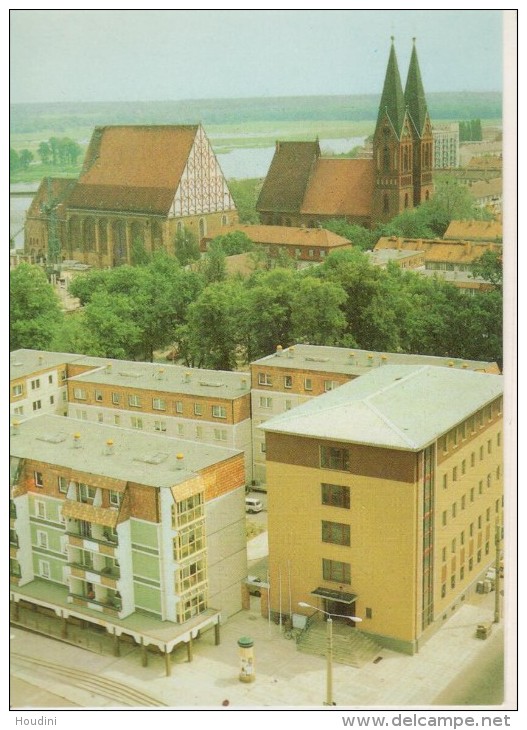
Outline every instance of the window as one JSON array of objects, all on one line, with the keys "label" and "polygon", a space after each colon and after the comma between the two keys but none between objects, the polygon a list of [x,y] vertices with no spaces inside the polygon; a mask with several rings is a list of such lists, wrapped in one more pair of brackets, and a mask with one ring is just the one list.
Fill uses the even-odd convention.
[{"label": "window", "polygon": [[59,492],[63,493],[67,493],[68,487],[68,483],[66,478],[62,476],[58,476],[58,488]]},{"label": "window", "polygon": [[59,376],[61,382],[65,382],[66,380],[66,371],[64,370],[62,371],[60,371]]},{"label": "window", "polygon": [[260,403],[260,407],[263,408],[271,408],[272,406],[272,398],[270,397],[260,397],[259,401]]},{"label": "window", "polygon": [[447,513],[448,512],[444,511],[442,513],[442,525],[445,526],[446,526],[447,522]]},{"label": "window", "polygon": [[181,401],[177,401],[174,403],[175,411],[175,412],[179,414],[183,413],[183,402]]},{"label": "window", "polygon": [[461,510],[465,510],[466,508],[466,495],[463,495],[461,498]]},{"label": "window", "polygon": [[49,401],[52,406],[54,403],[54,395],[52,395],[49,397]]},{"label": "window", "polygon": [[271,386],[272,384],[272,380],[271,376],[267,373],[258,373],[258,384],[260,385]]},{"label": "window", "polygon": [[97,419],[99,423],[103,423],[104,421],[104,416],[102,412],[98,412],[97,417]]},{"label": "window", "polygon": [[193,586],[206,580],[206,560],[200,560],[183,567],[176,573],[176,580],[175,584],[176,592],[180,593],[186,591]]},{"label": "window", "polygon": [[457,467],[453,467],[452,474],[452,481],[457,481]]},{"label": "window", "polygon": [[448,436],[443,436],[440,441],[441,448],[443,453],[446,453],[448,450]]},{"label": "window", "polygon": [[292,407],[292,401],[290,400],[286,400],[285,403],[285,409],[286,411],[291,409]]},{"label": "window", "polygon": [[478,486],[478,492],[480,496],[483,492],[483,482],[484,481],[480,480]]},{"label": "window", "polygon": [[451,542],[451,553],[455,553],[456,551],[456,540],[454,537]]},{"label": "window", "polygon": [[474,467],[475,465],[475,452],[472,452],[471,455],[471,467]]},{"label": "window", "polygon": [[203,412],[202,404],[200,403],[194,403],[194,415],[199,416],[201,416]]},{"label": "window", "polygon": [[443,547],[442,550],[442,561],[446,563],[447,555],[446,547]]},{"label": "window", "polygon": [[452,518],[455,518],[457,513],[457,504],[455,501],[452,505]]},{"label": "window", "polygon": [[183,436],[184,434],[184,425],[182,424],[178,424],[177,427],[178,434],[179,436]]},{"label": "window", "polygon": [[96,493],[96,488],[90,486],[84,483],[79,483],[78,487],[79,501],[83,503],[92,504],[94,500]]},{"label": "window", "polygon": [[82,388],[74,388],[74,398],[78,400],[86,400],[86,390]]},{"label": "window", "polygon": [[461,472],[463,476],[466,472],[466,460],[462,460],[461,468]]},{"label": "window", "polygon": [[348,509],[350,509],[350,487],[326,483],[321,483],[321,500],[323,505],[338,507]]},{"label": "window", "polygon": [[226,408],[225,406],[213,405],[212,408],[212,416],[216,418],[219,418],[226,419],[227,415]]},{"label": "window", "polygon": [[339,386],[339,382],[332,380],[325,380],[324,383],[324,388],[325,392],[331,391]]},{"label": "window", "polygon": [[214,439],[218,441],[227,441],[227,430],[225,429],[214,429]]},{"label": "window", "polygon": [[456,579],[455,575],[452,575],[451,578],[451,589],[454,589],[456,584]]},{"label": "window", "polygon": [[473,570],[473,559],[474,558],[470,557],[468,563],[469,572]]},{"label": "window", "polygon": [[34,390],[40,388],[40,379],[35,379],[31,381],[31,389]]},{"label": "window", "polygon": [[203,517],[204,513],[203,504],[203,493],[199,493],[178,502],[172,510],[172,526],[176,528],[179,526],[187,524]]},{"label": "window", "polygon": [[490,488],[492,483],[492,476],[493,475],[489,474],[487,476],[487,488]]},{"label": "window", "polygon": [[35,486],[39,487],[43,487],[44,486],[43,481],[43,476],[41,472],[35,471],[34,474],[34,480]]},{"label": "window", "polygon": [[21,384],[17,384],[12,387],[12,395],[14,396],[18,396],[23,394],[23,387]]},{"label": "window", "polygon": [[260,444],[260,452],[265,454],[266,452],[266,442],[264,442]]},{"label": "window", "polygon": [[284,376],[284,387],[287,388],[292,388],[293,382],[293,380],[291,375],[288,375]]},{"label": "window", "polygon": [[128,397],[128,405],[131,407],[141,407],[141,398],[139,395],[135,394],[129,394]]},{"label": "window", "polygon": [[166,403],[165,399],[161,398],[153,398],[152,401],[152,406],[154,410],[158,410],[165,411],[166,409]]},{"label": "window", "polygon": [[166,432],[166,423],[165,421],[155,420],[154,423],[154,427],[155,431],[162,432]]},{"label": "window", "polygon": [[350,525],[334,522],[322,521],[322,542],[331,543],[348,546],[350,545]]},{"label": "window", "polygon": [[448,483],[448,477],[446,473],[443,475],[443,479],[442,481],[443,485],[443,489],[447,489]]},{"label": "window", "polygon": [[473,537],[474,533],[474,523],[471,523],[469,527],[469,536],[472,537]]},{"label": "window", "polygon": [[134,429],[143,429],[143,419],[138,417],[131,417],[131,427]]},{"label": "window", "polygon": [[442,584],[441,589],[441,596],[443,599],[446,595],[446,584]]},{"label": "window", "polygon": [[50,579],[50,565],[48,561],[45,561],[39,560],[39,575],[42,577]]},{"label": "window", "polygon": [[323,579],[327,581],[331,581],[343,584],[351,584],[351,575],[350,564],[338,561],[323,559]]},{"label": "window", "polygon": [[48,548],[48,537],[46,532],[39,530],[38,529],[36,534],[37,540],[37,546],[46,549]]},{"label": "window", "polygon": [[491,511],[490,508],[487,508],[486,513],[486,521],[489,522],[490,520],[490,515]]},{"label": "window", "polygon": [[35,508],[37,517],[44,519],[46,519],[46,506],[44,502],[40,501],[36,501],[35,504]]},{"label": "window", "polygon": [[113,490],[109,490],[109,502],[110,506],[114,508],[118,508],[120,506],[122,498],[122,494]]},{"label": "window", "polygon": [[477,562],[479,563],[481,562],[482,554],[481,549],[477,551]]},{"label": "window", "polygon": [[501,432],[498,432],[496,439],[497,441],[497,446],[500,447],[501,445]]},{"label": "window", "polygon": [[33,411],[36,411],[41,409],[41,401],[39,400],[35,401],[32,404]]},{"label": "window", "polygon": [[114,425],[119,426],[121,421],[120,415],[116,414],[118,415],[114,415]]},{"label": "window", "polygon": [[178,531],[178,536],[173,541],[173,558],[178,562],[186,558],[190,555],[197,553],[205,548],[205,537],[203,524],[198,523],[184,528]]},{"label": "window", "polygon": [[484,448],[485,447],[481,446],[479,452],[479,460],[482,461],[484,457]]},{"label": "window", "polygon": [[195,431],[196,437],[197,439],[201,439],[203,436],[203,430],[202,426],[197,426],[196,429],[196,433]]},{"label": "window", "polygon": [[501,476],[501,467],[499,464],[496,468],[496,479],[499,480]]},{"label": "window", "polygon": [[334,447],[322,446],[320,448],[320,463],[321,467],[335,470],[346,471],[349,469],[349,454],[347,449]]},{"label": "window", "polygon": [[482,515],[478,516],[478,529],[481,529],[482,527]]},{"label": "window", "polygon": [[103,395],[102,391],[98,390],[96,390],[95,389],[94,394],[95,401],[100,402],[104,401],[103,400]]},{"label": "window", "polygon": [[121,400],[121,395],[118,393],[112,392],[112,404],[117,405],[119,405]]},{"label": "window", "polygon": [[14,408],[14,415],[23,415],[24,411],[24,407],[23,406],[19,406]]},{"label": "window", "polygon": [[313,389],[312,380],[311,378],[305,378],[304,383],[304,389],[310,391]]},{"label": "window", "polygon": [[85,410],[77,409],[76,408],[75,415],[76,413],[75,417],[79,420],[87,420],[87,413]]}]

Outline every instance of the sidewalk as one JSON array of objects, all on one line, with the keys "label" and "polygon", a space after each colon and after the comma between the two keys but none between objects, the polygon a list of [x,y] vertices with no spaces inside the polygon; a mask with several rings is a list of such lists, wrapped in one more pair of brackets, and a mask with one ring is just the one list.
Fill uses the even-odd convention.
[{"label": "sidewalk", "polygon": [[[252,598],[251,610],[238,613],[221,627],[221,645],[215,647],[213,632],[206,632],[194,645],[194,660],[188,663],[185,650],[175,651],[172,662],[172,676],[166,677],[162,656],[150,655],[147,668],[142,666],[138,648],[119,658],[81,649],[36,635],[27,640],[28,635],[15,629],[11,630],[13,651],[27,657],[60,663],[62,667],[79,668],[106,681],[110,680],[147,694],[170,707],[187,708],[272,708],[321,707],[325,699],[326,665],[324,658],[298,653],[294,641],[285,639],[279,627],[266,621],[259,615],[259,599]],[[358,669],[335,663],[333,669],[334,699],[340,707],[427,707],[458,676],[467,670],[483,651],[494,645],[497,651],[503,639],[503,625],[495,625],[488,640],[475,639],[476,625],[493,620],[494,598],[492,594],[476,595],[452,616],[429,642],[413,658],[383,649],[381,661]],[[51,672],[36,674],[18,666],[13,668],[12,675],[83,707],[110,707],[109,700],[69,684]],[[249,635],[254,641],[256,680],[253,684],[242,684],[238,678],[239,664],[237,639]],[[21,707],[25,697],[12,696],[12,706]]]}]

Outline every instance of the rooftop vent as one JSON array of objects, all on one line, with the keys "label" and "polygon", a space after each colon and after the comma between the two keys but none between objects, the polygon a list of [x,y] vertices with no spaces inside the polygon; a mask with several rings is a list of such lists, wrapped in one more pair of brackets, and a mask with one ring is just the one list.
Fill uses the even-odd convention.
[{"label": "rooftop vent", "polygon": [[141,456],[134,458],[134,461],[138,461],[149,464],[159,464],[163,462],[168,458],[168,454],[164,452],[152,452],[152,453]]},{"label": "rooftop vent", "polygon": [[112,363],[107,363],[106,366],[106,371],[107,373],[111,373],[112,371]]},{"label": "rooftop vent", "polygon": [[292,346],[288,348],[288,357],[290,357],[290,358],[294,357],[295,351],[295,350],[294,346]]},{"label": "rooftop vent", "polygon": [[20,367],[24,364],[22,362],[16,361],[11,361],[10,366],[13,367]]},{"label": "rooftop vent", "polygon": [[176,456],[176,468],[179,469],[183,469],[183,466],[184,456],[182,453],[178,453]]},{"label": "rooftop vent", "polygon": [[136,378],[136,379],[141,377],[141,373],[139,372],[125,371],[119,371],[119,376],[123,377],[132,378]]},{"label": "rooftop vent", "polygon": [[106,455],[113,455],[114,451],[114,443],[112,439],[109,439],[106,441],[104,453]]},{"label": "rooftop vent", "polygon": [[187,371],[184,375],[184,381],[186,382],[190,382],[191,378],[191,373]]},{"label": "rooftop vent", "polygon": [[73,444],[74,448],[81,448],[82,444],[81,443],[81,434],[76,432],[73,436]]},{"label": "rooftop vent", "polygon": [[281,345],[277,345],[276,350],[276,355],[279,357],[281,357],[283,353],[283,349]]},{"label": "rooftop vent", "polygon": [[328,362],[329,360],[329,358],[325,358],[309,356],[306,356],[305,359],[306,361],[315,362]]},{"label": "rooftop vent", "polygon": [[203,387],[212,387],[216,388],[224,386],[222,385],[224,384],[220,382],[208,381],[199,381],[199,385]]}]

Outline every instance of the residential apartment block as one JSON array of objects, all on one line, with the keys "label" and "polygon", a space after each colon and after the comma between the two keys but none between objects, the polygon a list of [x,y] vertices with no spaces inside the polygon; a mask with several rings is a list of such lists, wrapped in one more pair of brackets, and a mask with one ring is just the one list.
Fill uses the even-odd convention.
[{"label": "residential apartment block", "polygon": [[496,363],[482,362],[418,355],[395,353],[383,353],[336,347],[298,344],[285,349],[278,347],[275,353],[257,360],[251,364],[251,403],[253,438],[253,479],[256,484],[266,484],[266,440],[260,426],[270,418],[289,410],[313,398],[338,387],[351,380],[368,373],[373,369],[390,364],[412,364],[431,365],[456,369],[495,373],[500,372]]},{"label": "residential apartment block", "polygon": [[11,426],[10,559],[11,603],[51,608],[63,620],[66,633],[68,620],[82,620],[104,627],[110,634],[132,636],[141,645],[154,644],[168,654],[179,641],[189,642],[200,631],[241,609],[240,583],[247,575],[244,497],[245,481],[243,453],[235,450],[157,435],[130,431],[87,421],[82,423],[52,415],[40,415]]},{"label": "residential apartment block", "polygon": [[434,169],[439,169],[458,168],[460,163],[459,150],[459,122],[445,125],[434,125],[432,130],[434,149]]},{"label": "residential apartment block", "polygon": [[[153,433],[158,433],[206,444],[215,444],[244,451],[247,479],[251,479],[252,461],[250,403],[250,380],[247,373],[191,369],[176,365],[97,359],[97,364],[78,374],[72,374],[68,381],[68,415],[74,418]],[[78,363],[89,363],[85,358]]]},{"label": "residential apartment block", "polygon": [[266,422],[262,427],[266,437],[269,541],[270,607],[274,614],[286,614],[300,602],[314,604],[348,623],[346,616],[360,616],[364,620],[354,629],[393,649],[413,654],[463,601],[495,559],[495,540],[501,540],[503,499],[502,408],[502,378],[498,375],[475,372],[468,368],[421,365],[376,367],[359,378]]},{"label": "residential apartment block", "polygon": [[24,418],[43,413],[53,413],[63,415],[67,412],[67,363],[77,359],[78,355],[21,349],[10,354],[10,412],[13,416]]}]

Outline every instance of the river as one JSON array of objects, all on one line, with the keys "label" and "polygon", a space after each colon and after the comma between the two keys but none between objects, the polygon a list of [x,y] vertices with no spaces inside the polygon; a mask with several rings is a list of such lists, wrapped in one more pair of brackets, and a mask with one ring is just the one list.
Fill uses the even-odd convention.
[{"label": "river", "polygon": [[[244,179],[265,177],[269,168],[275,149],[274,145],[266,147],[242,147],[233,149],[226,152],[221,152],[221,146],[216,151],[217,159],[226,178]],[[32,197],[38,186],[37,184],[16,184],[10,186],[10,237],[14,237],[16,249],[23,248],[24,236],[23,229],[26,213],[31,203]],[[364,144],[364,137],[348,137],[350,138],[326,139],[321,139],[320,144],[323,154],[327,155],[338,154],[349,151],[355,147]],[[28,191],[28,195],[23,194]]]}]

